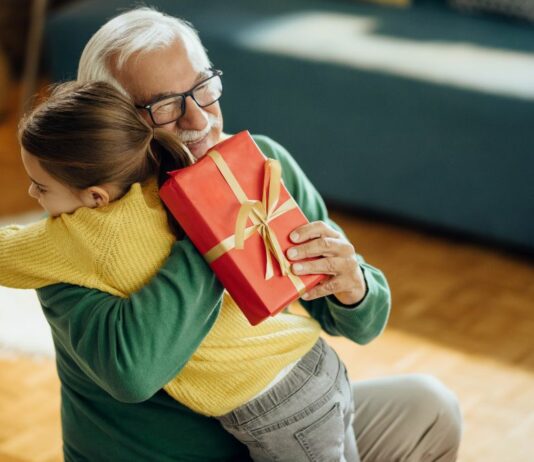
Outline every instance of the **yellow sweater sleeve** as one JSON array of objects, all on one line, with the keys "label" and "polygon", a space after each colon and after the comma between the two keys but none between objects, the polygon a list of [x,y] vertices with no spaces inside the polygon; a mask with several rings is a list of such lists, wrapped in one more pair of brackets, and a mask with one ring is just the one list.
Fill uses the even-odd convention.
[{"label": "yellow sweater sleeve", "polygon": [[38,288],[59,282],[58,275],[71,270],[72,263],[61,259],[47,232],[47,219],[25,226],[11,225],[0,229],[0,285],[8,287],[25,289]]},{"label": "yellow sweater sleeve", "polygon": [[168,230],[166,214],[159,200],[157,182],[151,182],[143,189],[139,183],[134,184],[124,197],[104,207],[94,209],[83,207],[70,214],[62,214],[58,217],[45,219],[27,226],[11,226],[0,228],[0,285],[14,288],[35,289],[58,283],[65,283],[93,288],[118,296],[125,297],[143,287],[156,273],[168,256],[176,237]]},{"label": "yellow sweater sleeve", "polygon": [[55,219],[45,219],[27,226],[11,225],[0,229],[0,286],[23,289],[36,289],[59,283],[66,283],[99,289],[118,296],[125,296],[124,291],[112,285],[103,275],[103,270],[106,266],[106,257],[114,252],[106,248],[109,243],[112,247],[117,241],[110,236],[99,245],[95,237],[98,233],[88,235],[84,233],[85,229],[79,224],[84,221],[74,216],[65,216]]}]

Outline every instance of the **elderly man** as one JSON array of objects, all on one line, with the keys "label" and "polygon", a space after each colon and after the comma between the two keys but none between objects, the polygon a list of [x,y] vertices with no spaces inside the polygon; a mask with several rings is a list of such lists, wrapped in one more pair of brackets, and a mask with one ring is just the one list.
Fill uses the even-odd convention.
[{"label": "elderly man", "polygon": [[[202,341],[217,318],[223,289],[188,239],[176,243],[166,264],[149,284],[128,299],[119,299],[97,291],[63,284],[40,289],[39,294],[46,316],[52,327],[62,388],[62,415],[65,461],[197,461],[250,460],[246,449],[212,419],[197,414],[173,401],[160,388],[177,373]],[[219,99],[222,93],[221,72],[212,67],[196,33],[187,23],[147,8],[141,8],[123,14],[109,21],[89,41],[80,60],[78,80],[105,80],[130,95],[140,112],[152,124],[177,132],[197,160],[225,136]],[[327,281],[303,296],[302,304],[328,333],[347,336],[361,343],[368,342],[383,330],[389,310],[389,290],[382,273],[364,262],[334,223],[329,221],[322,200],[291,157],[281,146],[264,137],[257,139],[267,155],[282,158],[286,185],[310,220],[310,224],[295,230],[291,237],[295,245],[287,253],[296,274],[323,273],[330,275]],[[461,419],[455,397],[434,378],[423,376],[399,376],[353,384],[355,411],[353,426],[361,461],[455,461],[460,438]],[[308,257],[318,257],[312,262],[299,261]]]}]

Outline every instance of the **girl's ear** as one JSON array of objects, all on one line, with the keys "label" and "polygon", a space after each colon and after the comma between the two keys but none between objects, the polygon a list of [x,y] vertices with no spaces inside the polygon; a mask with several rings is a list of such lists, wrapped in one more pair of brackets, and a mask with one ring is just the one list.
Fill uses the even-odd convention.
[{"label": "girl's ear", "polygon": [[108,205],[110,202],[110,193],[105,186],[92,186],[87,188],[81,192],[81,199],[85,206],[92,208],[96,208]]}]

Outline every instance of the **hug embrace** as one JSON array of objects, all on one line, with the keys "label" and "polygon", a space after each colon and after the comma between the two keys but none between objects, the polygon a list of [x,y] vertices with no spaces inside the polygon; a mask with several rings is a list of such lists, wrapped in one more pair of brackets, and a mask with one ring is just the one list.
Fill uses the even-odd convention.
[{"label": "hug embrace", "polygon": [[322,199],[290,154],[280,145],[266,136],[252,136],[264,155],[279,162],[284,185],[309,221],[291,234],[292,246],[286,253],[295,275],[326,274],[327,278],[299,299],[308,316],[282,312],[253,327],[159,198],[158,192],[169,172],[195,164],[216,144],[226,139],[221,110],[222,72],[212,66],[195,30],[184,21],[147,8],[138,8],[111,19],[88,41],[80,61],[77,81],[57,85],[51,95],[23,118],[19,128],[22,160],[32,182],[29,192],[50,216],[27,227],[0,228],[0,285],[38,290],[39,299],[52,331],[61,386],[61,412],[65,461],[74,461],[353,461],[456,461],[461,432],[461,418],[456,397],[436,379],[422,375],[397,376],[351,383],[339,357],[320,336],[322,330],[364,345],[384,331],[392,300],[384,274],[365,261],[329,216]]}]

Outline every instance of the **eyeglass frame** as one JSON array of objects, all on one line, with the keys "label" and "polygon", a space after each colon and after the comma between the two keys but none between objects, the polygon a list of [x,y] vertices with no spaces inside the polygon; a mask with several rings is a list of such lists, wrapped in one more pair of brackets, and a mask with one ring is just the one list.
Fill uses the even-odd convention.
[{"label": "eyeglass frame", "polygon": [[[210,68],[212,75],[200,81],[187,91],[182,93],[178,93],[162,96],[149,104],[143,105],[134,105],[138,109],[143,109],[147,111],[151,119],[152,123],[156,126],[163,126],[175,122],[185,115],[186,109],[186,98],[190,96],[198,107],[203,108],[207,107],[217,102],[222,97],[222,89],[221,94],[217,99],[210,103],[202,106],[196,100],[193,93],[197,88],[206,82],[216,77],[220,77],[223,75],[223,71],[218,69]],[[156,123],[152,111],[152,106],[166,99],[176,98],[177,97],[182,97],[181,114],[178,118],[161,124]]]}]

